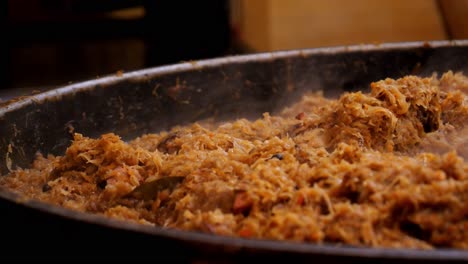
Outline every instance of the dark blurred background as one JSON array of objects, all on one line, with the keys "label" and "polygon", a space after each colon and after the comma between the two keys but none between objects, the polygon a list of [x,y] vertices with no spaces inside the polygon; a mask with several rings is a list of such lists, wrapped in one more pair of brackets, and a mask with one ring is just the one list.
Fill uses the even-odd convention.
[{"label": "dark blurred background", "polygon": [[71,0],[10,0],[1,2],[3,19],[1,40],[2,63],[3,69],[0,76],[0,89],[34,87],[41,89],[111,73],[121,70],[127,71],[183,61],[220,56],[230,53],[239,53],[232,43],[232,32],[229,21],[229,2],[224,0],[185,1],[175,0],[139,0],[105,0],[93,1]]},{"label": "dark blurred background", "polygon": [[183,61],[202,59],[242,53],[368,43],[438,40],[468,38],[468,0],[308,0],[205,0],[201,1],[175,0],[2,0],[0,4],[2,21],[0,25],[2,35],[0,43],[1,68],[0,75],[0,100],[5,100],[5,93],[25,94],[33,89],[44,90],[69,83],[115,73],[120,70],[124,72]]}]

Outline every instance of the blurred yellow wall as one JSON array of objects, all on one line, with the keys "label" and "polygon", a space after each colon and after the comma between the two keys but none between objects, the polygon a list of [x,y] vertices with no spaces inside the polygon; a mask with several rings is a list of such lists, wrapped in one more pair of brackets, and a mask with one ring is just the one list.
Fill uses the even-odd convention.
[{"label": "blurred yellow wall", "polygon": [[451,38],[458,39],[468,39],[468,0],[439,0],[441,10],[445,18],[447,27],[447,31]]},{"label": "blurred yellow wall", "polygon": [[[287,0],[239,0],[239,16],[240,37],[246,45],[256,51],[266,51],[338,45],[383,42],[414,41],[425,40],[440,40],[449,38],[441,9],[437,0]],[[456,6],[458,1],[462,2],[466,0],[454,0]],[[467,19],[460,18],[465,22]]]}]

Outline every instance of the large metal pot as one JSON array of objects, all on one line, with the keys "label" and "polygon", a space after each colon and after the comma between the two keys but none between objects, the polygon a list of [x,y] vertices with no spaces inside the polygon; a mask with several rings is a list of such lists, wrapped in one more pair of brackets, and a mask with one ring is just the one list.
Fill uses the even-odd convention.
[{"label": "large metal pot", "polygon": [[[442,41],[425,43],[405,43],[326,48],[267,53],[230,57],[166,66],[127,73],[122,76],[111,76],[72,85],[4,104],[0,108],[0,173],[5,174],[11,169],[29,166],[36,152],[62,154],[70,143],[72,130],[93,137],[111,131],[127,139],[146,133],[167,129],[172,126],[211,117],[219,119],[242,117],[259,117],[261,113],[278,109],[297,98],[306,90],[324,89],[325,95],[335,96],[346,91],[367,89],[369,82],[388,77],[399,77],[409,74],[425,76],[450,70],[467,72],[468,66],[468,41]],[[436,250],[378,249],[346,246],[306,244],[234,238],[137,225],[57,207],[33,200],[23,200],[7,190],[0,191],[0,233],[4,243],[0,257],[45,257],[66,256],[83,257],[96,256],[134,259],[142,258],[185,260],[199,259],[240,261],[254,258],[262,261],[281,258],[310,261],[345,262],[381,261],[394,262],[468,261],[468,251],[441,249]],[[19,255],[15,253],[18,248],[24,253]]]}]

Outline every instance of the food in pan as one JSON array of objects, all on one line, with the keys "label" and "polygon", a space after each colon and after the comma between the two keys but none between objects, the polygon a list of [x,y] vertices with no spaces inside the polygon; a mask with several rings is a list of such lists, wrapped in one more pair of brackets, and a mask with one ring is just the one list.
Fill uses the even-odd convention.
[{"label": "food in pan", "polygon": [[97,139],[76,133],[64,156],[38,156],[30,169],[16,169],[0,180],[1,185],[25,196],[76,210],[149,225],[255,239],[286,240],[313,243],[334,243],[380,247],[409,248],[468,248],[468,130],[468,78],[460,73],[447,72],[441,76],[425,78],[410,76],[373,82],[369,93],[346,93],[335,99],[325,98],[319,93],[305,95],[300,101],[275,114],[266,113],[257,120],[241,119],[223,123],[200,122],[155,134],[147,134],[126,143],[113,133],[104,134]]}]

